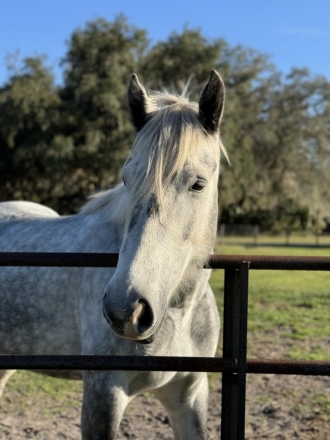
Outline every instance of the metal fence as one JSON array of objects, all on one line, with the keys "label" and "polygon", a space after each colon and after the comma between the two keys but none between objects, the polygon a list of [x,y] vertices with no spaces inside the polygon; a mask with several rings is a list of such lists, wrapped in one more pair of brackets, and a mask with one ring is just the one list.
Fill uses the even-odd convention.
[{"label": "metal fence", "polygon": [[[221,436],[222,440],[244,440],[245,424],[246,374],[285,374],[330,376],[330,362],[257,359],[247,359],[248,282],[250,270],[293,270],[330,271],[330,257],[289,257],[267,256],[228,256],[212,255],[206,268],[225,269],[223,324],[223,358],[168,357],[104,356],[55,356],[10,355],[0,356],[0,369],[44,369],[87,370],[117,370],[217,372],[222,373],[222,397]],[[36,253],[0,253],[0,266],[83,267],[116,267],[118,260],[118,254]]]}]

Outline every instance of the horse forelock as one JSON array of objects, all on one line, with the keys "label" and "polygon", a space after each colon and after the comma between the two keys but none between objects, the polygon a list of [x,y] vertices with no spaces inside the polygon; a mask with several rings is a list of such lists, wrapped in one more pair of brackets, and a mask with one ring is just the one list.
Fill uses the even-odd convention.
[{"label": "horse forelock", "polygon": [[111,190],[94,195],[88,203],[80,211],[85,214],[93,213],[102,209],[107,210],[109,219],[121,224],[125,224],[127,215],[136,204],[144,197],[149,194],[155,194],[160,205],[163,197],[163,190],[167,183],[180,174],[187,162],[199,156],[203,147],[207,146],[211,156],[218,159],[220,151],[227,157],[226,151],[218,135],[210,135],[206,133],[198,119],[198,104],[190,101],[184,96],[177,96],[166,93],[152,92],[149,96],[149,121],[138,134],[133,144],[132,151],[124,165],[128,165],[131,161],[135,162],[133,187],[131,187],[129,198],[123,183]]}]

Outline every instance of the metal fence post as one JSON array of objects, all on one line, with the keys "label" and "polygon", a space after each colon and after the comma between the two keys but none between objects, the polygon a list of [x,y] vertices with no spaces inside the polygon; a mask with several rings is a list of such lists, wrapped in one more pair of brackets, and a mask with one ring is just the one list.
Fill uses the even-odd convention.
[{"label": "metal fence post", "polygon": [[247,318],[249,262],[243,262],[240,269],[225,269],[225,276],[224,306],[223,331],[223,358],[236,358],[238,366],[237,372],[228,372],[222,374],[222,403],[221,426],[221,440],[244,440],[245,432],[245,408],[246,386],[246,363],[247,341]]}]

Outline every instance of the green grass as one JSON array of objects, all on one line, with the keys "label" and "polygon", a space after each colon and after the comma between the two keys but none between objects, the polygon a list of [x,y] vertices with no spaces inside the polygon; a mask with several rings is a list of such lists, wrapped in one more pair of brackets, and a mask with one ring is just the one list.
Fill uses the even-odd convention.
[{"label": "green grass", "polygon": [[[0,401],[0,411],[4,410],[9,413],[27,414],[29,411],[34,409],[35,400],[40,400],[46,402],[43,406],[41,412],[40,417],[44,417],[57,412],[59,408],[63,409],[77,406],[77,393],[82,391],[82,382],[74,380],[64,380],[26,371],[17,371],[10,379],[7,384],[3,398]],[[7,393],[13,393],[13,399],[6,398]],[[47,396],[51,399],[45,401],[45,396]]]},{"label": "green grass", "polygon": [[[295,358],[330,360],[330,348],[326,350],[317,344],[317,339],[321,341],[330,336],[330,272],[286,271],[257,271],[251,270],[249,280],[249,304],[248,331],[256,335],[280,331],[283,337],[304,341],[308,339],[312,341],[312,349],[308,352],[303,352],[299,345],[288,352],[288,356]],[[256,247],[224,244],[216,247],[216,253],[237,255],[242,254],[258,255],[315,256],[330,256],[330,249],[316,248],[265,247]],[[211,278],[211,284],[214,290],[219,310],[223,310],[223,288],[224,270],[213,270]]]},{"label": "green grass", "polygon": [[[7,388],[15,389],[23,380],[24,386],[20,388],[20,394],[25,395],[41,395],[44,393],[51,393],[54,400],[61,401],[70,394],[81,391],[82,386],[82,382],[74,380],[64,381],[60,379],[47,376],[47,381],[44,380],[45,376],[40,374],[34,374],[27,371],[20,371],[20,376],[16,373],[14,374],[8,383]],[[33,381],[29,380],[33,376]]]},{"label": "green grass", "polygon": [[316,403],[314,410],[315,413],[322,413],[324,419],[326,420],[330,420],[330,396],[327,394],[318,394],[315,399]]}]

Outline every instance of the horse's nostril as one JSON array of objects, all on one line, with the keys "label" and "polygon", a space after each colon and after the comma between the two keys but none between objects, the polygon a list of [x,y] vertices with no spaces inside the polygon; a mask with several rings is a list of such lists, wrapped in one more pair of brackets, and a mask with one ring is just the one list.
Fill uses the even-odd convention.
[{"label": "horse's nostril", "polygon": [[139,332],[142,333],[146,331],[150,328],[152,327],[154,319],[153,313],[151,308],[148,302],[145,300],[140,299],[138,303],[143,305],[143,310],[139,318],[137,327]]},{"label": "horse's nostril", "polygon": [[113,297],[105,292],[103,299],[103,314],[106,320],[116,334],[125,338],[136,340],[141,335],[151,329],[154,323],[154,315],[151,307],[148,301],[142,297],[134,300],[127,306],[115,304],[109,300]]}]

